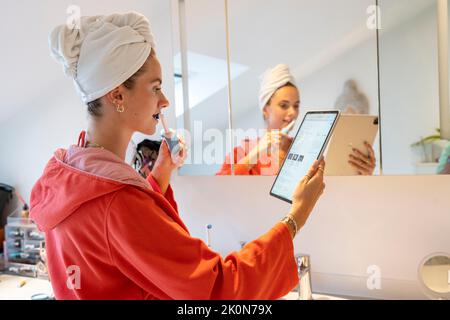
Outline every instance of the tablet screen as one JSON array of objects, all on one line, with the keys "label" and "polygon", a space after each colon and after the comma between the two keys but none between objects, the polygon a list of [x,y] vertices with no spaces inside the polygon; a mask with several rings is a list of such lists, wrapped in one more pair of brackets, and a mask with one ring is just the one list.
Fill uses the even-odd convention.
[{"label": "tablet screen", "polygon": [[272,187],[270,194],[285,201],[292,202],[292,195],[300,180],[304,177],[315,160],[320,158],[325,148],[339,115],[339,111],[326,111],[322,112],[308,112],[305,116],[294,140]]}]

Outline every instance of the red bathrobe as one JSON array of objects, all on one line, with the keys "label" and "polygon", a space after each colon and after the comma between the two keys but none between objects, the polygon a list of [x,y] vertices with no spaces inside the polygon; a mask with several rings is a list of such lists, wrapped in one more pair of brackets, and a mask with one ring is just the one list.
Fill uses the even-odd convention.
[{"label": "red bathrobe", "polygon": [[223,258],[217,253],[208,248],[202,240],[192,237],[179,215],[171,187],[164,195],[153,178],[144,179],[118,157],[107,150],[72,146],[67,150],[59,149],[48,163],[42,176],[33,188],[31,198],[31,216],[46,236],[48,268],[52,286],[57,299],[277,299],[286,294],[298,284],[298,279],[291,237],[287,227],[282,223],[276,224],[271,230],[242,249]]},{"label": "red bathrobe", "polygon": [[[279,158],[279,154],[275,151],[274,153],[262,152],[250,170],[247,165],[237,164],[254,148],[256,148],[259,140],[246,139],[242,141],[241,145],[234,148],[234,175],[246,175],[269,176],[277,175],[281,165],[282,160]],[[225,176],[232,175],[231,156],[232,155],[228,154],[219,172],[216,173],[217,176]]]}]

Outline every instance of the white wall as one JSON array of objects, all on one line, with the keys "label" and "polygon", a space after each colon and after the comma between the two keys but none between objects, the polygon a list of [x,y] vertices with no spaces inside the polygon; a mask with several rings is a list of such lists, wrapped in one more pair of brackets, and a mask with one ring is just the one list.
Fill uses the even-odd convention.
[{"label": "white wall", "polygon": [[[416,277],[416,271],[420,260],[429,253],[437,251],[450,251],[450,211],[448,201],[448,191],[450,187],[450,177],[384,177],[331,177],[326,179],[327,188],[310,220],[295,242],[296,252],[311,253],[314,289],[318,291],[343,294],[387,298],[421,298]],[[33,53],[33,61],[22,58],[20,49],[16,54],[21,60],[7,62],[26,70],[33,70],[33,66],[42,66],[44,72],[28,72],[28,76],[17,79],[0,78],[2,88],[8,80],[11,99],[2,101],[2,108],[13,104],[16,100],[21,102],[14,110],[13,115],[0,123],[0,181],[14,185],[26,198],[55,148],[75,143],[79,131],[84,128],[84,110],[69,80],[63,77],[60,66],[49,58],[46,46],[41,44]],[[195,177],[175,176],[173,183],[181,214],[194,236],[204,238],[205,232],[204,227],[208,222],[213,224],[213,248],[224,254],[238,249],[240,240],[248,241],[263,233],[288,211],[289,205],[268,196],[273,177]],[[151,20],[158,42],[158,53],[162,61],[165,79],[171,79],[171,63],[172,59],[170,33],[171,26],[167,16],[151,9],[161,4],[161,10],[168,9],[168,3],[144,1],[147,7],[139,7]],[[45,13],[48,19],[42,31],[35,27],[36,35],[19,32],[13,36],[19,38],[26,36],[45,42],[49,28],[62,20],[61,16],[67,3],[60,2]],[[367,291],[365,284],[367,277],[366,272],[368,265],[379,265],[382,273],[382,291]],[[136,2],[108,2],[108,13],[122,6],[132,7]],[[16,14],[22,12],[21,2],[17,2]],[[165,87],[171,97],[169,81],[165,81]],[[99,6],[106,7],[105,2],[100,2]]]}]

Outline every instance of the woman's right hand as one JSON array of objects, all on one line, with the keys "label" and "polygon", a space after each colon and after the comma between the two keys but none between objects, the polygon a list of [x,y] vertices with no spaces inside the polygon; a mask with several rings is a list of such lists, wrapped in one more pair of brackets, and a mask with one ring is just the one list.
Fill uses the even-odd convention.
[{"label": "woman's right hand", "polygon": [[266,155],[270,155],[270,154],[279,150],[281,152],[287,152],[293,139],[287,134],[283,133],[279,130],[270,130],[272,131],[267,131],[261,139],[259,139],[258,143],[255,148],[251,150],[250,155],[251,153],[252,158],[261,159]]},{"label": "woman's right hand", "polygon": [[293,140],[293,138],[279,130],[272,130],[266,132],[263,137],[261,137],[255,147],[243,158],[237,163],[240,165],[247,165],[249,169],[256,165],[261,159],[265,159],[273,153],[279,151],[279,156],[283,159],[279,162],[281,163],[288,151]]},{"label": "woman's right hand", "polygon": [[176,154],[171,152],[169,148],[168,143],[163,139],[161,143],[158,156],[151,172],[153,177],[158,183],[164,195],[169,185],[172,172],[183,164],[187,154],[187,149],[186,144],[184,140],[181,136],[178,136],[179,142],[179,150]]},{"label": "woman's right hand", "polygon": [[324,179],[325,162],[322,158],[320,161],[316,160],[304,178],[300,182],[294,191],[291,209],[289,214],[293,217],[296,222],[299,230],[304,226],[311,212],[319,198],[322,194],[325,188]]},{"label": "woman's right hand", "polygon": [[263,138],[261,138],[258,144],[258,147],[260,154],[269,151],[269,154],[279,149],[282,151],[287,152],[293,140],[293,138],[279,130],[270,130],[272,131],[267,131]]}]

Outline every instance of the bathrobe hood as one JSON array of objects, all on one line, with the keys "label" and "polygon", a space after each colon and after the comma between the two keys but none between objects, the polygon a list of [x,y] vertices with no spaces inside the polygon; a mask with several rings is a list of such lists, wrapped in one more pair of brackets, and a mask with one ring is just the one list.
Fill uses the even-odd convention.
[{"label": "bathrobe hood", "polygon": [[83,204],[118,190],[128,185],[133,185],[148,190],[153,190],[149,182],[140,176],[132,167],[125,163],[117,156],[109,151],[96,148],[87,148],[72,146],[68,149],[58,149],[47,165],[42,176],[34,186],[31,196],[31,210],[30,215],[41,231],[47,231],[54,228],[68,217]]}]

